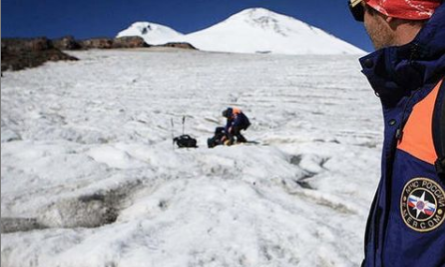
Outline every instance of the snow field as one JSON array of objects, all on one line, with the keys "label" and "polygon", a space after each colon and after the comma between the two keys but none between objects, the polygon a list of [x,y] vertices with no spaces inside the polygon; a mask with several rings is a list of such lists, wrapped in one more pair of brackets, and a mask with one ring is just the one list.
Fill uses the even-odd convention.
[{"label": "snow field", "polygon": [[[2,79],[1,131],[2,139],[1,193],[2,231],[2,266],[284,266],[357,266],[361,262],[364,226],[379,174],[381,116],[378,101],[361,75],[354,56],[292,56],[231,54],[173,50],[159,52],[148,50],[75,51],[80,62],[50,63],[40,68],[6,74]],[[206,138],[211,137],[215,127],[224,123],[219,113],[228,106],[237,106],[243,109],[253,123],[244,135],[259,144],[206,149]],[[186,116],[185,132],[199,139],[199,149],[176,149],[171,143],[173,118],[175,136],[182,133],[182,116]]]}]

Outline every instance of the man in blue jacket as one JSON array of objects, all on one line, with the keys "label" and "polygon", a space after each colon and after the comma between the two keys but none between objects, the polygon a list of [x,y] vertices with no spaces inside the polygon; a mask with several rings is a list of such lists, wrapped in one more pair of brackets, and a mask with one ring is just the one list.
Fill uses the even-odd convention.
[{"label": "man in blue jacket", "polygon": [[362,21],[377,51],[360,59],[364,73],[382,103],[385,127],[382,160],[382,170],[381,179],[369,214],[365,237],[365,257],[363,265],[367,267],[384,266],[441,267],[445,266],[445,185],[444,168],[445,140],[444,136],[445,74],[445,6],[441,0],[350,0],[350,7],[356,20]]},{"label": "man in blue jacket", "polygon": [[250,126],[250,122],[247,116],[238,108],[233,108],[229,107],[222,112],[223,117],[227,119],[226,125],[224,131],[226,134],[227,141],[226,144],[231,145],[235,143],[235,141],[239,143],[243,143],[247,142],[246,138],[241,134],[241,130],[246,130]]}]

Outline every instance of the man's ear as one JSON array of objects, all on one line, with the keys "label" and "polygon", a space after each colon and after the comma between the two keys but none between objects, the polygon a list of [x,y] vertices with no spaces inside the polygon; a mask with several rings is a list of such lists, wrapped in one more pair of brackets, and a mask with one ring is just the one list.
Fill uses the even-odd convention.
[{"label": "man's ear", "polygon": [[386,22],[393,31],[397,30],[397,28],[401,25],[406,22],[405,20],[392,17],[386,16],[384,18]]}]

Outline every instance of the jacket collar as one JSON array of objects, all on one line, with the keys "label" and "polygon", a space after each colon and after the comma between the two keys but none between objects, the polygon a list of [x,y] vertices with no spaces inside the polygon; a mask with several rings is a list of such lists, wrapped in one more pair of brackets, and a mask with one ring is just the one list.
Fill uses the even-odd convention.
[{"label": "jacket collar", "polygon": [[445,4],[442,4],[412,42],[403,46],[383,48],[360,59],[363,70],[362,71],[367,77],[371,85],[375,91],[381,98],[384,103],[394,105],[404,96],[409,95],[411,91],[421,87],[426,84],[436,83],[445,76]]}]

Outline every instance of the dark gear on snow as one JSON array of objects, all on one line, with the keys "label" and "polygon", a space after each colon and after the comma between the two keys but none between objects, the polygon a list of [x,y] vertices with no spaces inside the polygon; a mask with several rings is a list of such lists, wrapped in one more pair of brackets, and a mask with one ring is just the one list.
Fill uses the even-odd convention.
[{"label": "dark gear on snow", "polygon": [[224,145],[224,142],[227,137],[224,131],[224,127],[217,127],[215,130],[214,136],[210,138],[208,138],[207,143],[209,148],[212,148],[219,145]]},{"label": "dark gear on snow", "polygon": [[177,144],[179,148],[197,148],[197,140],[188,135],[182,135],[173,139],[173,142]]},{"label": "dark gear on snow", "polygon": [[[186,118],[185,115],[182,119],[182,135],[178,137],[173,137],[173,144],[175,144],[176,143],[179,148],[197,148],[197,140],[191,137],[190,135],[184,134],[185,128],[185,122]],[[174,126],[173,119],[171,120],[172,130],[172,136],[174,136]]]}]

